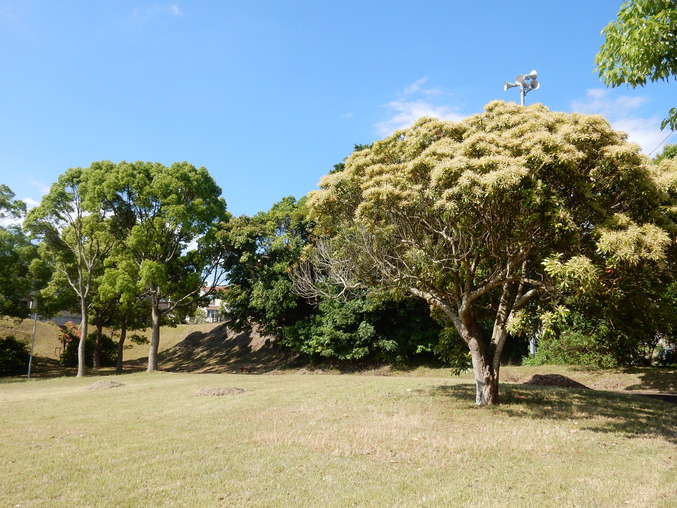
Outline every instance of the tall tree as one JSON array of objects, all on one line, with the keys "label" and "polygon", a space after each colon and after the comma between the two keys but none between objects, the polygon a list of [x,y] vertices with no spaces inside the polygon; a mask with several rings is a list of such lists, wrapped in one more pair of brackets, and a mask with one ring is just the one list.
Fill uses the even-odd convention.
[{"label": "tall tree", "polygon": [[228,288],[222,297],[226,311],[225,316],[227,325],[240,332],[250,330],[255,324],[264,334],[279,337],[283,328],[312,313],[312,306],[291,291],[292,282],[289,276],[290,269],[297,261],[309,240],[311,228],[305,208],[305,197],[298,202],[292,197],[287,197],[277,203],[268,212],[260,212],[252,217],[242,216],[232,219],[226,226],[220,236],[222,246],[227,254],[223,263],[228,273]]},{"label": "tall tree", "polygon": [[[616,20],[608,24],[602,31],[605,41],[596,57],[597,71],[607,86],[615,87],[626,84],[632,87],[645,86],[648,79],[652,82],[661,80],[668,81],[672,78],[677,78],[677,5],[674,0],[627,0],[622,4]],[[660,128],[668,127],[672,130],[677,130],[677,108],[671,108]]]},{"label": "tall tree", "polygon": [[[188,312],[203,296],[202,287],[216,285],[223,275],[219,270],[221,253],[215,242],[215,228],[228,218],[225,201],[221,197],[221,190],[205,168],[196,168],[187,162],[175,163],[168,167],[158,163],[142,162],[114,164],[104,161],[92,165],[93,179],[105,194],[105,206],[124,226],[124,247],[136,266],[138,288],[150,302],[152,331],[147,370],[151,372],[157,370],[161,319]],[[195,241],[197,249],[188,250]]]},{"label": "tall tree", "polygon": [[81,335],[78,347],[78,377],[85,375],[85,341],[87,336],[89,311],[93,297],[95,272],[102,267],[103,260],[116,241],[110,228],[114,220],[107,216],[101,205],[100,197],[95,186],[88,185],[88,178],[92,172],[81,168],[71,168],[61,175],[57,181],[43,198],[40,205],[29,212],[24,223],[25,227],[42,240],[40,247],[43,259],[53,264],[54,269],[77,295],[80,304],[81,322]]},{"label": "tall tree", "polygon": [[[314,233],[331,238],[328,260],[317,272],[332,273],[331,264],[337,265],[346,285],[362,284],[387,290],[406,291],[427,301],[455,328],[471,354],[476,387],[476,402],[480,405],[497,403],[500,362],[510,326],[524,307],[538,297],[559,292],[592,290],[604,282],[607,266],[617,272],[642,263],[659,269],[671,240],[660,226],[671,226],[660,207],[663,196],[650,176],[648,160],[600,117],[549,112],[543,105],[524,107],[497,101],[487,104],[485,112],[458,123],[422,119],[410,129],[399,131],[368,149],[353,153],[347,160],[343,171],[323,177],[319,191],[312,192],[308,204],[318,224]],[[482,322],[493,322],[493,327],[485,332]]]},{"label": "tall tree", "polygon": [[[22,304],[22,299],[28,296],[34,287],[34,279],[31,274],[30,265],[37,255],[36,248],[23,233],[18,225],[7,224],[0,227],[0,316],[6,315],[23,318],[28,316],[29,308]],[[21,201],[14,199],[14,193],[5,185],[0,185],[0,218],[6,221],[17,220],[25,214],[25,204]]]}]

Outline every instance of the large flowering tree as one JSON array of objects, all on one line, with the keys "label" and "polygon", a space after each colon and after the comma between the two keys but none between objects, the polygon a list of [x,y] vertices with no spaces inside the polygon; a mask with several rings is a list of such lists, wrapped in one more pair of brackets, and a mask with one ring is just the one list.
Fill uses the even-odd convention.
[{"label": "large flowering tree", "polygon": [[[521,310],[542,298],[568,292],[592,291],[604,285],[605,278],[641,264],[660,270],[671,242],[668,230],[673,226],[660,208],[667,196],[656,185],[649,169],[649,160],[621,133],[613,131],[603,117],[551,112],[541,104],[527,107],[497,101],[487,104],[485,112],[456,123],[424,118],[414,125],[351,155],[345,162],[345,170],[324,176],[318,191],[311,193],[308,205],[319,225],[315,232],[326,237],[321,261],[315,256],[316,268],[308,271],[317,279],[334,273],[334,282],[410,293],[427,301],[458,333],[471,354],[476,386],[476,402],[480,405],[497,403],[501,353]],[[483,324],[494,322],[489,333]]]}]

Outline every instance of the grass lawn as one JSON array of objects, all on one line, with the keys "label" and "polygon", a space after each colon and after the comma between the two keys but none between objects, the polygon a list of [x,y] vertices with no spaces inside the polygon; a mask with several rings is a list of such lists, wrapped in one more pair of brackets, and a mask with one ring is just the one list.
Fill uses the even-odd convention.
[{"label": "grass lawn", "polygon": [[[0,507],[59,506],[461,506],[562,507],[677,506],[677,405],[631,394],[503,384],[501,406],[475,408],[473,387],[466,378],[450,378],[447,371],[427,371],[396,375],[283,374],[273,375],[146,373],[78,378],[0,380],[0,436]],[[115,381],[120,387],[91,389]]]}]

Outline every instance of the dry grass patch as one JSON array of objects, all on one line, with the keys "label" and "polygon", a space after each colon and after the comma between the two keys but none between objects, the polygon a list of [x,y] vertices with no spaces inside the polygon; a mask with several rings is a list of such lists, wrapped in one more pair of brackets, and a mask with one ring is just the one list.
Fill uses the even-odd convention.
[{"label": "dry grass patch", "polygon": [[[463,380],[429,376],[291,375],[278,376],[141,373],[104,379],[125,384],[121,390],[83,390],[92,384],[92,378],[0,383],[0,457],[3,476],[0,506],[324,506],[333,507],[356,506],[671,506],[676,496],[677,424],[673,405],[640,397],[561,388],[505,385],[502,406],[475,408],[473,386]],[[225,396],[194,396],[201,391],[223,390]]]}]

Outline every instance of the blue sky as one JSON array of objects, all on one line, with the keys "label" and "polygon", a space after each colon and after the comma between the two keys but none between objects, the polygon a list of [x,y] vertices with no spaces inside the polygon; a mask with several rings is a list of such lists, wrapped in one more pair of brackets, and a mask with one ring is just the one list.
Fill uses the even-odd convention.
[{"label": "blue sky", "polygon": [[[18,197],[33,205],[64,170],[99,160],[157,161],[166,164],[185,160],[207,168],[221,187],[231,213],[253,215],[289,195],[299,197],[316,188],[319,178],[350,153],[354,144],[371,143],[427,114],[453,120],[481,112],[487,102],[497,99],[519,102],[519,90],[503,91],[503,82],[537,69],[541,88],[526,95],[527,104],[541,102],[552,110],[602,114],[650,153],[669,135],[660,130],[660,121],[675,104],[677,83],[654,83],[643,89],[606,89],[594,72],[594,57],[603,41],[600,30],[615,17],[622,1],[577,0],[524,3],[501,0],[465,1],[363,1],[95,0],[0,0],[0,183],[8,184]],[[677,142],[675,134],[666,142]]]}]

